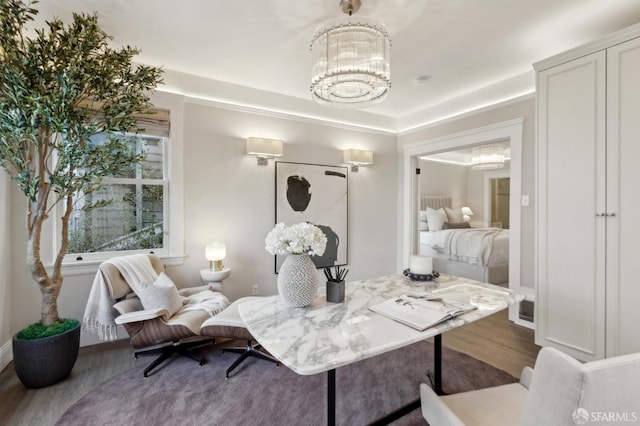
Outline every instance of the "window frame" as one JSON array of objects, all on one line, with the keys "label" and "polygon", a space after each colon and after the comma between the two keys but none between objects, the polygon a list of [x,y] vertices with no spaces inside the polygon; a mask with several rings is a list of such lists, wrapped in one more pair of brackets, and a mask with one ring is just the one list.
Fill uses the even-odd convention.
[{"label": "window frame", "polygon": [[[185,96],[166,92],[155,91],[151,94],[150,98],[155,107],[169,111],[171,119],[169,135],[166,139],[165,148],[167,155],[164,165],[166,172],[163,178],[167,180],[167,190],[168,203],[165,203],[164,210],[166,215],[164,232],[166,236],[170,235],[165,244],[165,253],[154,253],[162,259],[165,266],[178,266],[184,264],[185,257],[184,250],[184,167],[183,163],[184,149],[183,133]],[[99,264],[110,258],[125,255],[131,252],[119,251],[115,252],[104,252],[78,260],[73,256],[65,256],[63,263],[63,277],[71,276],[93,274],[97,271]],[[46,267],[50,273],[53,269],[53,265],[60,243],[60,213],[57,208],[51,214],[52,218],[46,223],[43,232],[51,236],[51,244],[43,244],[41,248],[41,254]],[[149,253],[154,250],[141,250],[137,253]]]}]

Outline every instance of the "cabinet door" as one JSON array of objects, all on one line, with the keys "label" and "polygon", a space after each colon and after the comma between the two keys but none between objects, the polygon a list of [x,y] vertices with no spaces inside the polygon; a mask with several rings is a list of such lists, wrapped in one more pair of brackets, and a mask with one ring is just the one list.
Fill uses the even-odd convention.
[{"label": "cabinet door", "polygon": [[616,215],[607,217],[607,357],[640,351],[640,224],[638,218],[640,214],[640,167],[638,163],[640,156],[640,37],[607,50],[607,213]]},{"label": "cabinet door", "polygon": [[536,266],[537,297],[536,302],[536,343],[542,346],[553,346],[579,359],[590,360],[603,358],[605,353],[604,317],[605,307],[605,219],[595,214],[605,212],[605,88],[606,54],[602,51],[539,72],[538,77],[537,193]]}]

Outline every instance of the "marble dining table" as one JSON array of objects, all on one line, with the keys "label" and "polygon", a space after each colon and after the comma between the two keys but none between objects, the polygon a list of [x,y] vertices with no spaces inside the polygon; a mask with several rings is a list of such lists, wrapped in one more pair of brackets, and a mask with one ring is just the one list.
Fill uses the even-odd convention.
[{"label": "marble dining table", "polygon": [[[328,387],[327,396],[327,424],[335,424],[335,373],[338,368],[355,362],[401,348],[434,336],[434,390],[442,392],[441,371],[441,339],[442,333],[488,316],[524,299],[523,294],[503,287],[448,275],[442,275],[435,281],[413,281],[402,275],[391,275],[346,283],[344,302],[338,303],[327,302],[323,286],[318,290],[318,295],[309,306],[302,308],[288,307],[278,295],[255,299],[239,305],[239,312],[248,329],[260,345],[283,364],[300,375],[309,375],[327,372]],[[491,303],[422,331],[417,330],[372,311],[368,307],[405,293],[417,297],[437,297],[445,302],[460,302],[469,303],[473,296],[488,296]],[[419,407],[419,400],[406,407],[401,407],[397,413],[390,413],[390,420]]]}]

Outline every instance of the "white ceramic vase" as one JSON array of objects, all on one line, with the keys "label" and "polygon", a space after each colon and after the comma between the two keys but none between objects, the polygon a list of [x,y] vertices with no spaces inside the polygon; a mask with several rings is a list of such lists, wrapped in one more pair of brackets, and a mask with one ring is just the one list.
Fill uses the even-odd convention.
[{"label": "white ceramic vase", "polygon": [[278,276],[278,291],[282,299],[288,306],[297,307],[304,307],[309,305],[317,295],[318,281],[317,279],[316,268],[309,255],[305,254],[290,254],[286,258],[281,267]]}]

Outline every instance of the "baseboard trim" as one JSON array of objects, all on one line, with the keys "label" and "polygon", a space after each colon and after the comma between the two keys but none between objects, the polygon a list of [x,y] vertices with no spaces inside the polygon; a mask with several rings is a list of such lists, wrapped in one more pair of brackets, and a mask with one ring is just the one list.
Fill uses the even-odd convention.
[{"label": "baseboard trim", "polygon": [[535,330],[535,323],[530,321],[525,320],[518,318],[516,318],[514,322],[517,325],[528,328],[534,330]]},{"label": "baseboard trim", "polygon": [[0,348],[0,371],[4,370],[4,369],[13,359],[12,345],[12,341],[9,340],[3,344]]}]

